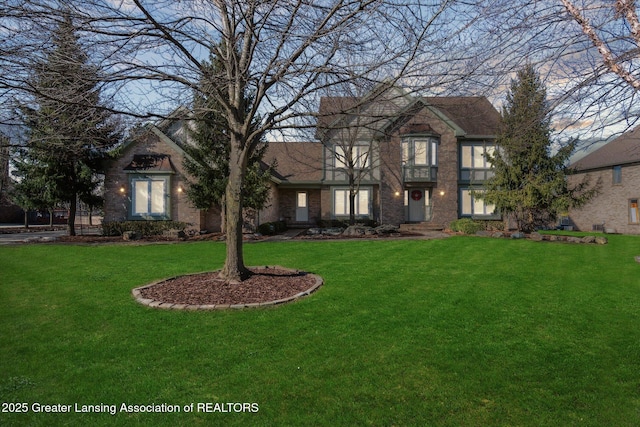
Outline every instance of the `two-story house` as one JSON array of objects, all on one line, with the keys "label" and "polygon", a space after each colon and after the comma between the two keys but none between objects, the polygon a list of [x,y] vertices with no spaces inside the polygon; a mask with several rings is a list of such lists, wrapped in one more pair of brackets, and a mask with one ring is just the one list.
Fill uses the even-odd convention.
[{"label": "two-story house", "polygon": [[306,225],[323,220],[348,220],[351,208],[349,194],[356,193],[353,207],[356,218],[385,224],[424,223],[440,228],[461,217],[494,218],[494,208],[473,197],[473,190],[480,190],[491,172],[485,154],[495,149],[495,139],[500,120],[499,114],[485,97],[420,97],[410,96],[397,87],[364,98],[348,97],[329,97],[321,99],[316,143],[270,143],[266,161],[278,159],[278,173],[285,178],[277,184],[279,216],[291,225]]},{"label": "two-story house", "polygon": [[587,231],[595,230],[615,232],[629,234],[640,234],[640,126],[623,134],[572,164],[577,173],[569,178],[570,182],[581,182],[586,176],[590,177],[592,183],[601,182],[600,193],[580,208],[570,210],[569,215],[572,225],[580,230]]},{"label": "two-story house", "polygon": [[[352,209],[357,220],[369,220],[383,224],[423,223],[441,229],[460,217],[493,218],[494,209],[473,196],[491,172],[484,154],[494,149],[500,115],[485,97],[415,97],[394,86],[379,89],[364,97],[324,97],[320,103],[315,142],[270,142],[264,161],[268,164],[277,159],[277,169],[271,180],[272,189],[269,204],[254,217],[257,223],[284,220],[290,226],[314,226],[322,221],[348,220]],[[148,129],[121,149],[121,156],[111,164],[105,182],[105,220],[172,220],[188,222],[195,229],[219,230],[221,215],[215,206],[205,212],[192,208],[183,191],[188,179],[182,166],[185,155],[179,122],[166,121]]]}]

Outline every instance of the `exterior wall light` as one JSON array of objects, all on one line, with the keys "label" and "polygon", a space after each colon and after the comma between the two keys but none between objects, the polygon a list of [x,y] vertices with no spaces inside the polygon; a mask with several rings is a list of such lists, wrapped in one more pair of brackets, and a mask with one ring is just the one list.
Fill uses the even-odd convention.
[{"label": "exterior wall light", "polygon": [[121,194],[124,194],[126,190],[124,186],[121,186],[119,190]]},{"label": "exterior wall light", "polygon": [[446,191],[442,190],[439,192],[440,196],[444,196],[445,194],[445,192]]},{"label": "exterior wall light", "polygon": [[400,196],[400,192],[399,191],[395,191],[395,193],[394,193],[396,197]]}]

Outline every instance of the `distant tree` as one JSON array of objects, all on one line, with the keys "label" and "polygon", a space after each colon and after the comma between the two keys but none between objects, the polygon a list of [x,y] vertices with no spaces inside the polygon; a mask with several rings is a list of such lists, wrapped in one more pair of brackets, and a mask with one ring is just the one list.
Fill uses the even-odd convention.
[{"label": "distant tree", "polygon": [[569,189],[566,176],[570,173],[567,163],[576,146],[576,140],[571,141],[552,154],[551,127],[551,117],[546,96],[546,90],[533,66],[528,65],[516,73],[516,77],[512,82],[502,113],[502,127],[496,141],[499,148],[488,159],[493,166],[495,175],[485,183],[485,189],[476,191],[476,196],[492,204],[507,217],[511,216],[516,222],[518,230],[528,232],[549,224],[556,219],[559,214],[584,203],[596,193],[597,187],[589,188],[589,183],[586,179]]},{"label": "distant tree", "polygon": [[[212,73],[204,72],[200,80],[200,90],[195,92],[193,110],[194,116],[193,126],[189,133],[189,143],[185,145],[185,150],[189,155],[184,161],[185,170],[194,178],[188,182],[186,193],[191,202],[199,209],[207,209],[214,205],[225,207],[225,193],[228,182],[229,173],[230,133],[227,120],[223,112],[223,106],[213,97],[207,96],[212,90],[209,86],[215,84],[209,77],[222,69],[219,61],[214,56],[204,69]],[[269,181],[273,165],[268,166],[261,161],[267,146],[265,139],[261,137],[261,141],[249,158],[243,188],[243,207],[258,210],[262,209],[268,201],[269,193]],[[259,126],[260,117],[255,118],[255,127]]]},{"label": "distant tree", "polygon": [[89,58],[81,45],[71,18],[65,15],[52,34],[52,45],[44,50],[41,60],[34,64],[33,73],[30,84],[37,89],[32,104],[20,107],[25,126],[27,139],[24,145],[18,148],[15,163],[19,178],[16,188],[16,197],[22,201],[22,206],[40,207],[44,203],[54,204],[63,203],[69,207],[68,231],[70,236],[75,234],[75,218],[78,199],[90,205],[96,205],[96,190],[100,183],[97,173],[109,149],[119,142],[120,136],[117,123],[112,114],[101,106],[100,91],[100,77],[98,68],[89,63]]}]

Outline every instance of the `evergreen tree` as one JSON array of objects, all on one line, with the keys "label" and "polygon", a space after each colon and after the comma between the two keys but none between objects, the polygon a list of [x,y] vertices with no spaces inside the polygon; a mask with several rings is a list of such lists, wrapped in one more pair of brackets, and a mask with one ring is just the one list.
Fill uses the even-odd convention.
[{"label": "evergreen tree", "polygon": [[512,82],[502,113],[502,126],[496,142],[499,148],[488,158],[494,169],[495,175],[485,183],[485,190],[476,192],[476,196],[492,204],[507,217],[515,219],[519,231],[529,232],[547,225],[556,220],[559,214],[584,203],[597,192],[597,186],[589,189],[589,182],[585,180],[569,188],[566,177],[570,172],[567,163],[576,146],[577,141],[571,141],[552,154],[551,127],[551,115],[546,96],[546,90],[533,66],[528,65],[518,72],[516,78]]},{"label": "evergreen tree", "polygon": [[[207,209],[214,205],[224,206],[225,193],[229,174],[229,163],[230,141],[228,123],[221,106],[216,100],[203,94],[212,93],[207,86],[215,83],[210,80],[210,76],[220,72],[220,65],[214,57],[207,66],[211,73],[202,75],[200,82],[201,88],[194,96],[194,125],[190,133],[191,144],[186,144],[185,150],[189,155],[184,162],[185,169],[195,179],[188,183],[186,193],[191,202],[199,209]],[[261,160],[267,148],[267,144],[262,137],[262,142],[249,158],[243,188],[243,207],[258,210],[265,206],[269,195],[269,187],[268,183],[273,165],[267,167]]]},{"label": "evergreen tree", "polygon": [[22,200],[24,206],[40,208],[44,204],[62,204],[69,207],[68,233],[75,235],[75,218],[78,199],[94,206],[96,202],[96,191],[100,183],[97,173],[109,149],[119,142],[120,134],[117,124],[111,113],[101,106],[99,69],[89,63],[89,58],[81,45],[71,18],[66,15],[53,32],[51,46],[44,51],[42,60],[35,64],[30,84],[34,87],[35,96],[31,105],[23,105],[21,110],[27,133],[26,143],[18,149],[16,167],[20,179],[16,187],[16,199]]}]

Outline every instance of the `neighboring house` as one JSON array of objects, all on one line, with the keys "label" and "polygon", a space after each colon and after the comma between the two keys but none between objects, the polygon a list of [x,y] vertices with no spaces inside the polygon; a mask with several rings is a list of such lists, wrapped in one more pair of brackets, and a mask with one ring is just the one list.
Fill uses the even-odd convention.
[{"label": "neighboring house", "polygon": [[[484,154],[493,151],[501,116],[485,97],[413,97],[396,88],[373,91],[366,97],[324,97],[321,101],[315,142],[270,142],[264,160],[269,165],[275,159],[277,163],[272,179],[271,197],[266,208],[255,215],[254,224],[281,220],[292,226],[306,227],[349,218],[349,187],[356,188],[355,213],[358,221],[371,221],[383,224],[424,223],[427,227],[442,228],[458,218],[497,219],[493,207],[473,197],[472,190],[479,191],[491,172]],[[203,213],[192,207],[181,189],[186,185],[182,161],[185,155],[179,137],[173,138],[181,127],[174,125],[147,126],[147,131],[124,147],[120,157],[110,166],[105,183],[105,220],[169,219],[191,223],[195,229],[220,230],[220,210],[215,208]]]},{"label": "neighboring house", "polygon": [[23,221],[24,213],[22,209],[11,201],[9,194],[13,187],[13,180],[10,174],[10,149],[9,138],[0,133],[0,223],[13,223]]},{"label": "neighboring house", "polygon": [[571,166],[578,172],[568,179],[579,181],[588,175],[593,183],[601,180],[601,188],[600,193],[581,208],[569,210],[569,218],[575,228],[584,231],[598,230],[630,234],[640,234],[640,211],[639,207],[640,195],[640,126],[622,135],[577,161]]}]

